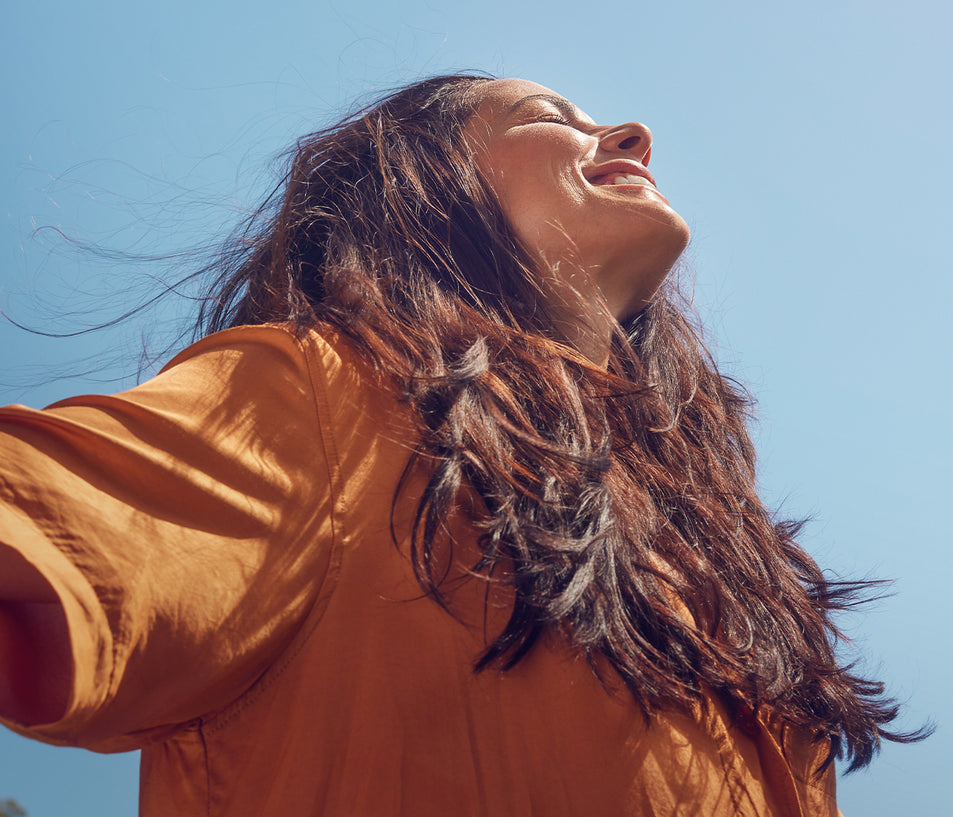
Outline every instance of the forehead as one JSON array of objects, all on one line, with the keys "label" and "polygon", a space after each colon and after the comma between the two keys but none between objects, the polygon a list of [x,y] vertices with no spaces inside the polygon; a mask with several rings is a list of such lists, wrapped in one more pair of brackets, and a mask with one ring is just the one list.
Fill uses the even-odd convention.
[{"label": "forehead", "polygon": [[522,79],[509,78],[489,81],[479,86],[473,117],[491,126],[507,116],[524,100],[541,99],[557,100],[574,109],[576,114],[581,120],[590,120],[586,115],[558,93],[540,84]]},{"label": "forehead", "polygon": [[478,107],[504,106],[511,105],[526,96],[541,94],[559,96],[552,90],[532,81],[514,78],[490,80],[479,87],[480,94]]}]

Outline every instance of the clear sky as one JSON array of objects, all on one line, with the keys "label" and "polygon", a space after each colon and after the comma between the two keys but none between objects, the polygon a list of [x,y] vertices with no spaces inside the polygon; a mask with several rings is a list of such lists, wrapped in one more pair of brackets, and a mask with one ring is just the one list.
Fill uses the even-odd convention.
[{"label": "clear sky", "polygon": [[[940,727],[933,739],[914,747],[887,746],[870,770],[840,780],[841,809],[851,815],[949,814],[951,637],[953,564],[948,510],[953,480],[951,364],[953,117],[950,99],[952,6],[939,0],[804,0],[798,3],[722,2],[455,2],[435,0],[246,3],[242,0],[78,3],[10,0],[0,33],[0,307],[42,329],[79,328],[82,314],[104,303],[92,320],[105,320],[155,286],[147,277],[171,273],[167,267],[114,263],[69,246],[45,225],[97,246],[146,253],[176,251],[223,234],[267,188],[272,158],[298,135],[329,121],[353,99],[434,72],[470,68],[537,80],[568,97],[601,123],[643,120],[655,133],[653,168],[661,189],[694,229],[686,261],[696,277],[695,294],[726,370],[746,382],[760,400],[761,481],[766,496],[789,515],[814,517],[803,541],[822,564],[849,576],[894,577],[893,595],[845,621],[867,663],[907,705],[905,727],[933,717]],[[15,796],[33,817],[115,817],[136,814],[136,758],[47,748],[6,733],[0,735],[0,800]],[[0,399],[39,405],[74,392],[114,390],[135,367],[143,322],[116,331],[56,342],[0,325]]]}]

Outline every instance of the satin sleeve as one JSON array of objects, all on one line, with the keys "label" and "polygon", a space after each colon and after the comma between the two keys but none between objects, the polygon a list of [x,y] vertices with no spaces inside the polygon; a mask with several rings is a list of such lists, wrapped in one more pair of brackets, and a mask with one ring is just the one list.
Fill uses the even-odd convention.
[{"label": "satin sleeve", "polygon": [[179,355],[152,380],[121,394],[72,398],[39,411],[15,405],[0,409],[0,541],[20,552],[46,579],[62,606],[69,635],[71,683],[66,711],[54,723],[30,725],[4,721],[17,732],[49,742],[112,751],[136,748],[237,700],[284,650],[320,595],[334,545],[328,440],[304,348],[292,332],[279,326],[237,328],[205,338]]}]

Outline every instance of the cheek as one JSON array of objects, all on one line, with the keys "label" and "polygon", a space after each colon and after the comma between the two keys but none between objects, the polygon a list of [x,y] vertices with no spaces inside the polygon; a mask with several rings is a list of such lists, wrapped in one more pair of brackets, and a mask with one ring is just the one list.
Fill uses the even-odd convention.
[{"label": "cheek", "polygon": [[548,163],[539,161],[540,156],[531,151],[513,150],[500,158],[489,181],[511,227],[528,249],[552,253],[555,244],[566,243],[566,233],[573,234],[584,214],[585,194],[568,163]]},{"label": "cheek", "polygon": [[504,211],[512,228],[524,245],[540,258],[551,262],[575,257],[584,244],[589,243],[586,213],[579,195],[564,178],[550,177],[545,185],[524,185],[511,189],[510,196],[503,204]]},{"label": "cheek", "polygon": [[584,135],[571,129],[548,124],[518,128],[489,141],[477,155],[477,164],[500,205],[512,230],[528,250],[540,257],[553,259],[564,256],[580,240],[584,240],[586,214],[592,202],[587,198],[587,185],[581,177],[579,165],[587,156],[588,146]]}]

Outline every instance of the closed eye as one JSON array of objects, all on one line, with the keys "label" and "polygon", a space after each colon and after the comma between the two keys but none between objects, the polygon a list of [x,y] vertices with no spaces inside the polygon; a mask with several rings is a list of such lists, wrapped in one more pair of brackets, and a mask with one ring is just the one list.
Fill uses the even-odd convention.
[{"label": "closed eye", "polygon": [[543,123],[553,123],[570,126],[574,124],[569,119],[561,114],[555,113],[550,114],[545,114],[537,117],[536,121]]},{"label": "closed eye", "polygon": [[544,123],[554,123],[578,128],[584,130],[583,120],[580,118],[578,110],[571,102],[559,96],[548,94],[534,94],[518,100],[510,109],[511,113],[516,112],[521,107],[535,103],[540,111],[532,116],[532,121]]}]

